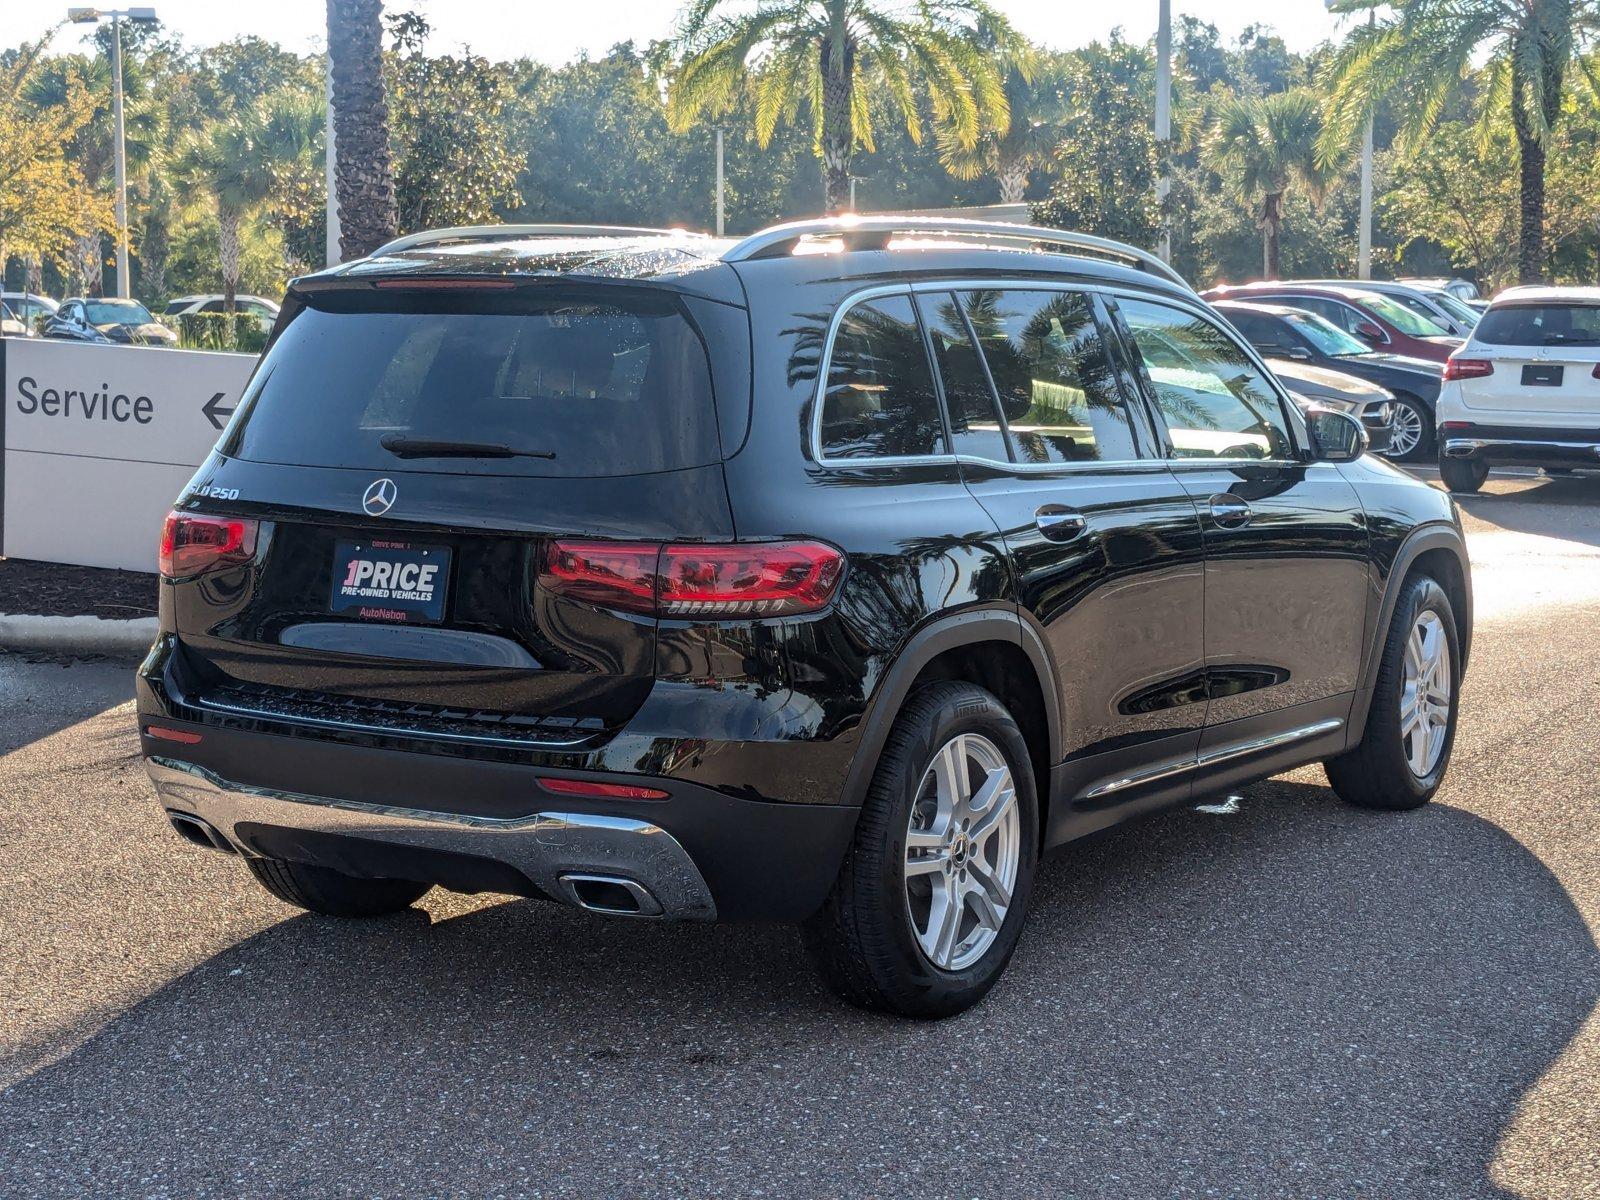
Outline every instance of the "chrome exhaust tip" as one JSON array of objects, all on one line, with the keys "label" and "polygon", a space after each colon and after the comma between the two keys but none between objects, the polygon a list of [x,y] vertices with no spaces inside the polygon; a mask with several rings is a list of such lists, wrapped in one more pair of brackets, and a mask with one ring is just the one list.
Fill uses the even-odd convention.
[{"label": "chrome exhaust tip", "polygon": [[167,814],[172,828],[186,840],[197,846],[236,855],[239,851],[221,832],[207,822],[190,814],[169,810]]},{"label": "chrome exhaust tip", "polygon": [[608,915],[651,917],[663,915],[663,907],[647,889],[637,881],[620,876],[580,873],[564,873],[557,878],[567,899],[579,908]]}]

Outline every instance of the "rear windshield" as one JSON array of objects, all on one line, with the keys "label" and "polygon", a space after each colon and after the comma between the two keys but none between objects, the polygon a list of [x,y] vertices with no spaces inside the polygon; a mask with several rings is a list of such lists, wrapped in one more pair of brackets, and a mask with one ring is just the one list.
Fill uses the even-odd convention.
[{"label": "rear windshield", "polygon": [[[721,458],[706,350],[699,336],[672,297],[612,290],[604,296],[563,288],[472,294],[461,292],[326,293],[295,317],[264,358],[243,401],[245,411],[224,452],[249,461],[376,470],[584,477],[638,474],[707,465]],[[443,443],[449,452],[426,453]]]},{"label": "rear windshield", "polygon": [[1574,304],[1530,305],[1495,306],[1483,314],[1474,331],[1475,341],[1492,345],[1537,346],[1568,344],[1600,345],[1600,307]]}]

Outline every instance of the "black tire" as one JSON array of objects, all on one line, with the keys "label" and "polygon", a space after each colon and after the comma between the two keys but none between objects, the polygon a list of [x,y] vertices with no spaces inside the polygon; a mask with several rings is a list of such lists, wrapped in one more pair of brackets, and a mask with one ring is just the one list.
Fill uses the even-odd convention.
[{"label": "black tire", "polygon": [[[1418,807],[1432,799],[1442,781],[1450,760],[1460,707],[1461,664],[1457,623],[1447,594],[1436,580],[1418,573],[1404,581],[1386,638],[1367,724],[1359,746],[1324,764],[1330,781],[1339,798],[1358,807],[1387,810],[1404,810]],[[1438,615],[1445,634],[1451,673],[1449,709],[1442,751],[1428,775],[1419,777],[1412,770],[1406,756],[1400,721],[1406,642],[1419,618],[1428,610]]]},{"label": "black tire", "polygon": [[1395,461],[1412,462],[1429,460],[1434,454],[1436,441],[1434,412],[1421,401],[1409,395],[1396,394],[1394,404],[1409,409],[1420,423],[1419,440],[1415,447],[1405,454],[1394,454],[1388,455]]},{"label": "black tire", "polygon": [[1478,492],[1488,477],[1490,467],[1483,460],[1455,458],[1440,456],[1439,463],[1441,478],[1448,490],[1453,493],[1469,494]]},{"label": "black tire", "polygon": [[252,857],[245,860],[252,874],[263,887],[284,902],[322,915],[350,918],[376,917],[397,912],[407,908],[429,890],[431,885],[408,880],[359,878],[321,866],[279,859]]},{"label": "black tire", "polygon": [[[1039,806],[1028,747],[1012,716],[992,694],[969,683],[937,682],[920,688],[909,698],[888,737],[837,880],[822,908],[801,927],[805,946],[824,980],[843,998],[859,1006],[922,1019],[936,1019],[958,1014],[981,1000],[1006,967],[1020,937],[1036,871],[1039,840]],[[941,970],[923,953],[908,907],[904,874],[908,828],[919,785],[936,752],[959,733],[979,733],[1001,752],[1011,773],[1018,809],[1018,868],[1009,906],[992,943],[977,961],[958,971]]]}]

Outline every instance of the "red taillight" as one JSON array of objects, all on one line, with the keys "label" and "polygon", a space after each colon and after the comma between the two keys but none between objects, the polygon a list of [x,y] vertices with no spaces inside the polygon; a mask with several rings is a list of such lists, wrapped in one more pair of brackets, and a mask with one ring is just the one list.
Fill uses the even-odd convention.
[{"label": "red taillight", "polygon": [[796,542],[659,545],[634,543],[555,541],[549,547],[539,581],[547,590],[604,607],[667,617],[773,617],[816,611],[830,603],[843,572],[843,556],[837,549],[820,543]]},{"label": "red taillight", "polygon": [[247,562],[254,556],[259,525],[255,520],[204,516],[172,512],[165,519],[159,554],[159,571],[166,578],[183,578]]},{"label": "red taillight", "polygon": [[1444,421],[1439,424],[1440,431],[1445,433],[1460,432],[1471,428],[1472,423],[1465,421]]},{"label": "red taillight", "polygon": [[669,798],[669,793],[659,789],[594,781],[553,778],[538,778],[538,784],[545,790],[554,794],[590,798],[645,800],[657,800]]},{"label": "red taillight", "polygon": [[1443,380],[1447,381],[1485,377],[1493,374],[1494,368],[1493,363],[1488,360],[1452,357],[1446,360],[1443,373]]}]

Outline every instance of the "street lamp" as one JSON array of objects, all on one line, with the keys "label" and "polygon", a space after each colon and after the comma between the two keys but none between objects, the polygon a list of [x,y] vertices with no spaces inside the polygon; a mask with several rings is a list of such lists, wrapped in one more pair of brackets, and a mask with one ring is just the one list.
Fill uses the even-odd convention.
[{"label": "street lamp", "polygon": [[95,24],[109,17],[112,24],[112,62],[115,139],[114,150],[115,172],[115,217],[117,228],[117,295],[123,298],[131,297],[129,270],[129,244],[126,193],[126,158],[120,25],[122,20],[151,24],[158,19],[154,8],[138,7],[121,10],[102,10],[85,7],[68,8],[68,21],[81,24]]}]

